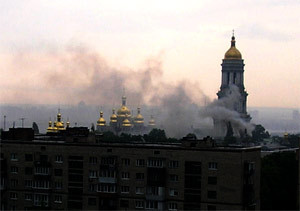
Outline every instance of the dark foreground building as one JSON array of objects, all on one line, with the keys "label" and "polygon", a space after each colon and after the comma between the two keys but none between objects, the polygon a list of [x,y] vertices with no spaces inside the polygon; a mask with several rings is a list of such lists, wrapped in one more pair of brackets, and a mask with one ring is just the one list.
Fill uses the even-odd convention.
[{"label": "dark foreground building", "polygon": [[100,136],[88,134],[86,128],[68,128],[61,137],[55,136],[43,136],[35,137],[31,140],[22,140],[19,136],[16,140],[1,139],[1,210],[8,210],[14,209],[23,210],[40,210],[44,209],[59,210],[70,210],[74,209],[85,210],[96,210],[123,209],[189,210],[247,210],[260,208],[260,148],[256,147],[239,148],[235,147],[217,147],[212,139],[196,140],[184,139],[179,143],[103,143]]}]

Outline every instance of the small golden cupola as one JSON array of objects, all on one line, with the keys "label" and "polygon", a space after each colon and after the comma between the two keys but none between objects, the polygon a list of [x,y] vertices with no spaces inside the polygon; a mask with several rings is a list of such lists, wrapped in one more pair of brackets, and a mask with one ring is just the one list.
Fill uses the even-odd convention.
[{"label": "small golden cupola", "polygon": [[113,123],[117,123],[117,115],[115,113],[115,109],[113,109],[112,112],[112,114],[110,118],[110,122]]},{"label": "small golden cupola", "polygon": [[65,130],[63,121],[62,120],[62,116],[60,112],[60,109],[58,109],[57,119],[58,120],[54,122],[55,126],[54,126],[56,130]]},{"label": "small golden cupola", "polygon": [[137,124],[143,124],[144,123],[144,119],[140,112],[140,107],[138,107],[137,110],[138,113],[134,120],[134,123]]},{"label": "small golden cupola", "polygon": [[70,123],[68,118],[66,124],[66,128],[69,128],[70,127]]},{"label": "small golden cupola", "polygon": [[104,118],[103,117],[103,113],[104,112],[100,111],[100,117],[97,122],[97,125],[100,126],[106,126],[106,122]]},{"label": "small golden cupola", "polygon": [[154,127],[156,124],[154,119],[152,115],[151,116],[151,117],[149,121],[149,126],[150,126]]},{"label": "small golden cupola", "polygon": [[132,126],[131,123],[128,118],[128,115],[124,116],[126,117],[122,123],[122,126],[125,127],[131,127]]},{"label": "small golden cupola", "polygon": [[122,105],[120,109],[118,109],[117,114],[118,117],[125,117],[127,115],[129,117],[131,116],[131,112],[130,111],[126,106],[126,96],[123,96],[122,99]]},{"label": "small golden cupola", "polygon": [[48,132],[53,132],[53,130],[52,123],[51,118],[48,123],[47,133]]},{"label": "small golden cupola", "polygon": [[227,60],[234,59],[242,59],[242,56],[240,52],[235,46],[235,41],[236,43],[234,35],[234,33],[231,40],[231,46],[229,50],[227,50],[227,52],[225,54],[224,59],[229,59]]}]

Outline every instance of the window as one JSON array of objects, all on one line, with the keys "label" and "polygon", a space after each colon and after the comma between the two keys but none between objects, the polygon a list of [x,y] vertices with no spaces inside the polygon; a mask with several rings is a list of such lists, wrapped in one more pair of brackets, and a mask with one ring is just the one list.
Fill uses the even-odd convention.
[{"label": "window", "polygon": [[115,178],[116,176],[116,171],[112,170],[101,170],[100,173],[100,177],[106,177]]},{"label": "window", "polygon": [[169,168],[178,168],[179,164],[179,161],[173,161],[175,160],[169,162]]},{"label": "window", "polygon": [[130,166],[130,159],[125,158],[123,159],[122,160],[122,165],[126,166]]},{"label": "window", "polygon": [[128,172],[122,172],[121,176],[123,180],[124,179],[129,179],[130,177],[130,173]]},{"label": "window", "polygon": [[120,200],[120,207],[124,208],[128,208],[129,206],[129,200]]},{"label": "window", "polygon": [[54,198],[54,202],[57,203],[62,203],[62,195],[55,195]]},{"label": "window", "polygon": [[129,193],[129,186],[121,186],[121,193]]},{"label": "window", "polygon": [[207,197],[210,199],[216,199],[217,194],[216,191],[208,191],[207,193]]},{"label": "window", "polygon": [[11,161],[18,161],[17,156],[17,154],[15,153],[11,153]]},{"label": "window", "polygon": [[33,155],[31,154],[25,154],[25,161],[26,161],[28,162],[33,161]]},{"label": "window", "polygon": [[63,187],[63,185],[61,181],[56,181],[55,184],[55,189],[62,189]]},{"label": "window", "polygon": [[178,182],[178,175],[172,174],[170,174],[170,181],[173,182]]},{"label": "window", "polygon": [[10,199],[11,199],[15,200],[18,199],[18,194],[15,192],[10,192]]},{"label": "window", "polygon": [[101,164],[104,165],[115,165],[115,161],[116,161],[115,157],[102,157],[101,160]]},{"label": "window", "polygon": [[148,162],[148,167],[164,167],[164,163],[163,160],[159,159],[149,159]]},{"label": "window", "polygon": [[56,163],[63,163],[63,156],[61,155],[56,155],[55,160]]},{"label": "window", "polygon": [[33,183],[32,180],[25,180],[25,187],[28,188],[32,188]]},{"label": "window", "polygon": [[34,197],[34,205],[37,206],[43,206],[48,207],[49,197],[48,195],[44,194],[35,194]]},{"label": "window", "polygon": [[135,203],[135,208],[144,208],[144,201],[138,200],[136,200]]},{"label": "window", "polygon": [[97,157],[90,157],[89,160],[89,164],[97,164]]},{"label": "window", "polygon": [[12,166],[11,169],[11,173],[17,174],[18,172],[18,167]]},{"label": "window", "polygon": [[137,159],[136,162],[136,166],[144,167],[145,165],[145,160],[143,159]]},{"label": "window", "polygon": [[93,170],[90,170],[89,173],[89,178],[97,178],[97,171]]},{"label": "window", "polygon": [[36,167],[35,170],[35,174],[42,175],[49,175],[49,173],[50,169],[45,167]]},{"label": "window", "polygon": [[146,201],[146,209],[157,209],[158,207],[158,201],[152,201],[148,200],[150,201]]},{"label": "window", "polygon": [[103,192],[116,193],[116,186],[114,184],[100,183],[99,185],[98,183],[98,187],[97,191],[99,192]]},{"label": "window", "polygon": [[151,186],[153,187],[147,187],[147,194],[150,195],[158,195],[159,191],[158,190],[159,188],[155,186]]},{"label": "window", "polygon": [[88,198],[88,205],[95,206],[97,201],[96,202],[96,198]]},{"label": "window", "polygon": [[33,184],[33,188],[40,189],[49,189],[50,185],[50,182],[46,180],[36,180],[38,181],[34,181]]},{"label": "window", "polygon": [[18,180],[14,179],[11,179],[10,184],[11,187],[16,187],[18,184]]},{"label": "window", "polygon": [[175,189],[171,188],[170,190],[169,188],[169,195],[172,196],[178,196],[178,191]]},{"label": "window", "polygon": [[32,175],[33,173],[33,168],[31,167],[25,167],[25,175]]},{"label": "window", "polygon": [[32,200],[32,194],[29,194],[25,193],[24,198],[25,200],[30,201]]},{"label": "window", "polygon": [[136,179],[139,180],[144,180],[144,173],[136,173]]},{"label": "window", "polygon": [[217,183],[217,177],[215,177],[209,176],[208,179],[208,184],[212,185],[216,185]]},{"label": "window", "polygon": [[209,170],[217,170],[218,168],[217,169],[218,166],[216,162],[209,162]]},{"label": "window", "polygon": [[61,169],[54,169],[54,175],[57,176],[62,176],[63,174],[63,170]]},{"label": "window", "polygon": [[144,194],[144,187],[136,187],[136,194]]},{"label": "window", "polygon": [[96,184],[89,184],[89,191],[92,192],[96,191]]},{"label": "window", "polygon": [[177,210],[178,208],[178,207],[177,203],[172,202],[168,204],[168,209],[171,210]]}]

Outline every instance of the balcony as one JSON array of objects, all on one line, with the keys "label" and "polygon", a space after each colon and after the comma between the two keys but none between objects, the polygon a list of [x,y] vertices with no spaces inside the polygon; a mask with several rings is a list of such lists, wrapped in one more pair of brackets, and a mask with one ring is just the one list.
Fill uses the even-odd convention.
[{"label": "balcony", "polygon": [[102,183],[117,183],[117,178],[113,177],[99,177],[99,182]]}]

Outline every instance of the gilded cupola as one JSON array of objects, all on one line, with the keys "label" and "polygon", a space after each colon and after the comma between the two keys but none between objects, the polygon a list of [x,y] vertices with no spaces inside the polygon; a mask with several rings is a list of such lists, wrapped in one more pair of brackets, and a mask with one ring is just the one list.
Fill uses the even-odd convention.
[{"label": "gilded cupola", "polygon": [[131,112],[130,111],[126,106],[126,96],[123,96],[122,99],[122,105],[120,109],[118,109],[117,114],[118,117],[125,117],[127,114],[129,118],[131,116]]},{"label": "gilded cupola", "polygon": [[54,128],[55,126],[56,130],[65,130],[64,126],[64,122],[62,120],[62,116],[60,112],[60,109],[58,109],[57,120],[57,122],[56,120],[54,124],[55,124]]},{"label": "gilded cupola", "polygon": [[139,124],[143,124],[144,123],[144,119],[140,112],[140,107],[138,107],[137,112],[138,112],[137,115],[134,120],[134,123]]},{"label": "gilded cupola", "polygon": [[48,132],[53,132],[53,130],[52,123],[51,118],[48,123],[47,133]]},{"label": "gilded cupola", "polygon": [[242,59],[242,56],[240,52],[235,46],[235,41],[236,43],[235,38],[233,34],[231,41],[231,46],[229,50],[225,53],[225,55],[224,59]]},{"label": "gilded cupola", "polygon": [[100,111],[100,117],[97,122],[97,125],[101,126],[105,126],[106,125],[106,121],[103,117],[103,113],[104,112]]},{"label": "gilded cupola", "polygon": [[152,127],[156,125],[155,121],[152,115],[151,116],[151,117],[149,121],[149,126],[153,126]]},{"label": "gilded cupola", "polygon": [[127,117],[123,120],[122,125],[124,127],[131,127],[132,126],[130,120],[128,119],[128,115],[125,116]]},{"label": "gilded cupola", "polygon": [[112,112],[112,114],[110,118],[110,122],[112,123],[116,123],[117,121],[117,115],[115,113],[115,109],[113,109]]}]

